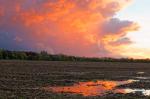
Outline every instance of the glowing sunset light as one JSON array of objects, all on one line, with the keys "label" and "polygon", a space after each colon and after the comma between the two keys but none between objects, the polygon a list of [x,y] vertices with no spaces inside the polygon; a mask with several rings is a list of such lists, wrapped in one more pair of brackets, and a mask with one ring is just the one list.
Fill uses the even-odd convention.
[{"label": "glowing sunset light", "polygon": [[149,5],[149,1],[145,0],[139,1],[141,0],[14,0],[12,1],[0,0],[0,48],[11,50],[25,50],[38,51],[45,50],[50,53],[56,54],[60,53],[70,55],[92,57],[122,57],[145,58],[150,58],[150,46],[147,44],[150,43],[149,36],[149,17],[148,13],[144,13],[144,10],[150,9]]},{"label": "glowing sunset light", "polygon": [[69,93],[80,94],[84,96],[100,96],[105,94],[110,91],[114,91],[116,93],[125,93],[126,90],[121,89],[119,90],[120,89],[115,90],[114,88],[120,85],[122,85],[132,83],[136,81],[132,80],[128,80],[126,81],[101,81],[91,82],[93,81],[87,82],[80,82],[77,84],[75,84],[71,86],[64,86],[44,87],[43,89],[47,91],[50,91],[58,93]]}]

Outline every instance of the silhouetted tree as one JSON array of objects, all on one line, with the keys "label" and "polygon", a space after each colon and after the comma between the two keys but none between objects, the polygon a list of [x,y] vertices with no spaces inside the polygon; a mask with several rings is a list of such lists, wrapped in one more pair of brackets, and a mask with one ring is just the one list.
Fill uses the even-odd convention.
[{"label": "silhouetted tree", "polygon": [[18,51],[10,51],[2,49],[0,49],[0,59],[6,59],[6,60],[10,59],[25,60],[39,60],[54,61],[80,61],[80,62],[84,61],[99,62],[150,62],[150,59],[140,59],[126,58],[122,58],[118,59],[105,57],[103,58],[96,58],[92,57],[94,58],[83,57],[69,56],[61,54],[55,55],[48,54],[46,51],[42,51],[39,53],[34,52]]},{"label": "silhouetted tree", "polygon": [[0,59],[3,59],[3,51],[4,50],[0,49]]}]

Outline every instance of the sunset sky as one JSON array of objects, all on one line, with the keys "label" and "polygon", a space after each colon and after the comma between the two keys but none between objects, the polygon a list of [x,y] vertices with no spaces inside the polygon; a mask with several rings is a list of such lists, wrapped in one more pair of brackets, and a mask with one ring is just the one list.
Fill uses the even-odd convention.
[{"label": "sunset sky", "polygon": [[150,32],[149,34],[150,19],[149,8],[150,0],[0,0],[0,48],[11,50],[19,50],[36,51],[38,52],[44,50],[52,54],[58,54],[60,53],[70,55],[92,57],[121,57],[144,58],[150,58]]}]

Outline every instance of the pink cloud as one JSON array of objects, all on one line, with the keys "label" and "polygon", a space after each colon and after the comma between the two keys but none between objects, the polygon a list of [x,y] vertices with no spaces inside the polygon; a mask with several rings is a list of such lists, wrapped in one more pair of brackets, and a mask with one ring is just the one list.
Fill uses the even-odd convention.
[{"label": "pink cloud", "polygon": [[[129,40],[128,39],[124,40],[119,40],[125,36],[130,31],[134,31],[138,29],[138,25],[136,23],[129,21],[122,21],[113,17],[119,11],[127,4],[131,1],[127,0],[82,0],[43,0],[45,1],[37,0],[14,0],[12,1],[0,1],[0,7],[2,4],[4,9],[5,15],[0,20],[4,20],[0,28],[4,27],[8,30],[14,30],[12,31],[8,31],[11,36],[16,37],[20,37],[13,40],[17,42],[22,41],[23,48],[28,48],[34,50],[46,50],[50,53],[60,53],[72,55],[83,56],[120,56],[121,53],[113,52],[112,48],[120,47],[117,45],[127,45]],[[20,39],[22,37],[23,41]],[[1,14],[1,9],[0,12]]]}]

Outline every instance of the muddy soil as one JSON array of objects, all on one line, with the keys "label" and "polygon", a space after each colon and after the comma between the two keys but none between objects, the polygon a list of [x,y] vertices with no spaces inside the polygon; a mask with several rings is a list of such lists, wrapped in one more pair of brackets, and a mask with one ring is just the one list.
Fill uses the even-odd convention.
[{"label": "muddy soil", "polygon": [[150,89],[150,63],[128,63],[122,62],[124,63],[118,62],[73,62],[41,61],[2,61],[4,60],[0,61],[0,99],[54,99],[150,99],[150,97],[148,96],[144,96],[140,94],[136,93],[135,94],[131,93],[127,94],[118,94],[110,93],[106,95],[102,96],[91,96],[85,97],[79,94],[60,93],[56,93],[43,90],[40,90],[44,87],[49,86],[64,86],[73,85],[74,83],[90,81],[104,80],[119,81],[127,80],[131,79],[140,80],[140,82],[135,82],[135,83],[118,86],[120,88],[126,88],[124,87],[133,88],[139,88]]}]

